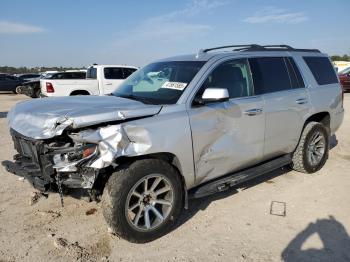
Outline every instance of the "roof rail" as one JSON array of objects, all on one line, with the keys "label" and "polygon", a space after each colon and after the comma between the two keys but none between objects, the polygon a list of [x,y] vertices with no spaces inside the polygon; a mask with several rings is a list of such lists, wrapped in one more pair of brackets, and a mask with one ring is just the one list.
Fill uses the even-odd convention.
[{"label": "roof rail", "polygon": [[196,55],[198,56],[202,53],[204,53],[215,50],[230,48],[235,48],[231,51],[289,51],[310,52],[316,52],[320,53],[321,52],[317,49],[299,49],[291,47],[292,46],[281,44],[283,45],[265,45],[251,44],[248,44],[244,45],[232,45],[222,46],[204,49],[199,50],[198,54]]}]

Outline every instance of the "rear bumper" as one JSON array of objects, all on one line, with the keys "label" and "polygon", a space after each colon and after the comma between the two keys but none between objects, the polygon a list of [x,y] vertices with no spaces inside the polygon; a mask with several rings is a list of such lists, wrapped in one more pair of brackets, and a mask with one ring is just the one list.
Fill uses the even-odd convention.
[{"label": "rear bumper", "polygon": [[6,169],[7,171],[16,175],[20,177],[23,177],[27,179],[33,187],[39,190],[44,192],[49,190],[50,188],[50,181],[48,181],[42,178],[42,173],[39,167],[38,167],[32,163],[28,162],[18,161],[13,162],[11,161],[3,161],[2,164]]}]

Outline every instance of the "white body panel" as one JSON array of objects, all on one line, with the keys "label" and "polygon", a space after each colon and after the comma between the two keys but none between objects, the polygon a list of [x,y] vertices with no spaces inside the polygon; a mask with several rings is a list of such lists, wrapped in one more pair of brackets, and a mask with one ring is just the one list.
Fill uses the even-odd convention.
[{"label": "white body panel", "polygon": [[[43,95],[48,97],[67,96],[74,94],[74,92],[83,92],[90,95],[102,95],[109,94],[116,90],[120,84],[125,80],[123,79],[105,79],[104,68],[127,68],[136,69],[138,68],[133,66],[115,65],[96,65],[92,67],[96,69],[96,79],[86,78],[88,79],[41,79],[40,82],[41,91]],[[46,83],[51,83],[54,89],[54,92],[47,92]]]}]

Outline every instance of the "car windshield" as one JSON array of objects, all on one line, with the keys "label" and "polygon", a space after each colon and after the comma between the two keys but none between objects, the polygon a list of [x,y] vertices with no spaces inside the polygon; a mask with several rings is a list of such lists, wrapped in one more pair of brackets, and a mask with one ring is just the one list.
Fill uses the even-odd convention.
[{"label": "car windshield", "polygon": [[113,94],[113,95],[136,100],[149,104],[172,104],[176,103],[185,89],[204,64],[206,62],[196,61],[170,61],[166,62],[159,62],[150,64],[139,70],[134,73],[121,84]]},{"label": "car windshield", "polygon": [[348,67],[343,70],[338,73],[340,74],[346,74],[350,73],[350,67]]}]

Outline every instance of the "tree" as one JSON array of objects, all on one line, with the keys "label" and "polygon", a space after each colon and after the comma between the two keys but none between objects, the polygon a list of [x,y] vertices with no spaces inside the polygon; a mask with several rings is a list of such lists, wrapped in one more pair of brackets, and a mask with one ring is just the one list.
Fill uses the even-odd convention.
[{"label": "tree", "polygon": [[331,60],[334,61],[350,61],[350,56],[346,54],[342,56],[338,55],[335,55],[331,56]]}]

